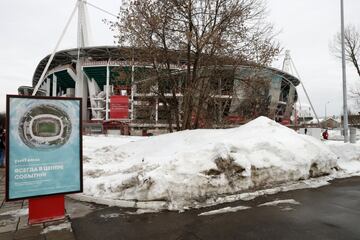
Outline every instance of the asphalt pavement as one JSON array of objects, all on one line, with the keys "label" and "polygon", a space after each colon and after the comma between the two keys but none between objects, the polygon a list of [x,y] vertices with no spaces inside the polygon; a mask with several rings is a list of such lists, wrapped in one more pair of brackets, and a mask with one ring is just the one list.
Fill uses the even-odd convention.
[{"label": "asphalt pavement", "polygon": [[[274,239],[278,240],[285,239],[360,239],[360,177],[335,180],[329,185],[319,188],[298,190],[260,197],[250,201],[239,201],[229,204],[224,204],[212,207],[186,211],[181,213],[168,211],[158,213],[130,214],[135,210],[115,207],[109,207],[90,204],[83,205],[87,214],[71,217],[72,227],[77,240],[96,240],[105,239],[109,240],[154,239],[185,240],[206,239]],[[236,212],[205,216],[198,216],[201,213],[222,208],[229,207],[247,206],[252,208]],[[282,204],[275,206],[258,206],[263,203],[286,199],[293,199],[301,204]],[[68,206],[75,204],[83,204],[72,200],[68,200]]]},{"label": "asphalt pavement", "polygon": [[[136,214],[136,210],[85,203],[66,198],[66,219],[59,221],[33,225],[27,224],[27,215],[15,216],[9,213],[27,208],[27,201],[4,202],[4,171],[0,170],[0,240],[24,239],[69,240],[73,239],[84,240],[122,240],[160,239],[173,240],[190,240],[201,239],[205,240],[250,239],[294,239],[360,239],[360,177],[335,180],[329,185],[314,189],[306,189],[286,192],[259,197],[250,201],[241,201],[205,208],[189,210],[181,213],[168,211],[153,213]],[[206,216],[198,216],[202,213],[227,207],[238,207],[240,206],[250,207],[249,209]],[[288,200],[287,203],[268,206],[258,206],[276,200]],[[44,231],[52,226],[59,230]],[[65,223],[70,226],[65,228],[58,228]]]}]

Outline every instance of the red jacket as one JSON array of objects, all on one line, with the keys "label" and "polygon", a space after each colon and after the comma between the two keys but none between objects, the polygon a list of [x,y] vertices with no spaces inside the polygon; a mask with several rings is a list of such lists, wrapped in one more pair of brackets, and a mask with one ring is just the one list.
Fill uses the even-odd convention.
[{"label": "red jacket", "polygon": [[323,137],[326,141],[328,138],[328,132],[326,131],[325,130],[322,134]]}]

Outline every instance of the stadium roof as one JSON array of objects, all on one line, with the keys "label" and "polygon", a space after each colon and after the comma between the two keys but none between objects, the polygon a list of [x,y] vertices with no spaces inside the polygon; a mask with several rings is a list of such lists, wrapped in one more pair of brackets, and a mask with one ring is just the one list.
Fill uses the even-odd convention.
[{"label": "stadium roof", "polygon": [[[88,47],[79,49],[77,48],[62,50],[57,52],[54,57],[51,63],[48,71],[60,66],[69,65],[75,66],[78,57],[85,58],[91,61],[109,61],[107,60],[116,61],[129,61],[132,57],[132,53],[133,49],[129,48],[120,48],[116,46],[97,46],[95,47]],[[50,54],[40,61],[37,67],[33,76],[33,86],[35,86],[39,79],[50,57]],[[293,85],[297,86],[300,82],[299,79],[287,73],[277,69],[273,68],[267,67],[267,69],[280,76],[290,81]],[[137,49],[136,50],[137,53],[141,52],[141,50]]]}]

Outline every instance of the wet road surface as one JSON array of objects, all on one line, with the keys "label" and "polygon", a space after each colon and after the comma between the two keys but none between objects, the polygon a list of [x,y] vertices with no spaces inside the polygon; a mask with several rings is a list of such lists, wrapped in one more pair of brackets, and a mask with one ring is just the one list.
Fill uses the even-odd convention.
[{"label": "wet road surface", "polygon": [[[151,239],[181,240],[210,239],[274,239],[278,240],[285,239],[360,239],[360,177],[353,177],[334,181],[329,185],[320,188],[299,190],[259,197],[251,201],[239,201],[229,204],[224,204],[211,207],[187,211],[182,213],[172,212],[149,213],[138,215],[134,215],[127,213],[134,210],[115,207],[110,207],[76,202],[69,200],[68,207],[74,204],[83,205],[88,215],[82,214],[72,217],[72,225],[76,238],[81,240],[120,239],[128,240]],[[252,208],[236,212],[205,216],[197,216],[201,213],[226,207],[232,207],[243,206],[248,206]],[[260,204],[281,199],[293,199],[300,203],[299,205],[289,204],[281,204],[277,206],[257,206]]]}]

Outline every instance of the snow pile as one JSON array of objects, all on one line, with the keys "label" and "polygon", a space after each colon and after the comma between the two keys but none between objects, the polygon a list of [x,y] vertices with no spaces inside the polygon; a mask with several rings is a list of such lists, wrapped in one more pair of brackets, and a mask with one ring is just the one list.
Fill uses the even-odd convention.
[{"label": "snow pile", "polygon": [[129,136],[103,135],[98,135],[96,136],[84,136],[83,139],[84,144],[83,145],[83,150],[84,154],[83,158],[84,162],[88,162],[88,155],[93,159],[97,158],[98,160],[102,159],[105,163],[112,160],[113,155],[108,152],[116,150],[120,146],[130,142],[134,142],[143,139],[143,137]]},{"label": "snow pile", "polygon": [[259,117],[253,121],[238,128],[221,130],[193,130],[185,131],[153,137],[123,139],[114,137],[100,140],[102,137],[89,137],[84,139],[84,191],[82,195],[93,201],[107,202],[128,200],[127,201],[160,203],[161,208],[176,209],[182,209],[190,207],[198,207],[210,199],[249,190],[264,188],[285,183],[329,174],[337,165],[336,161],[337,157],[329,148],[320,141],[308,136],[304,136],[265,117]]},{"label": "snow pile", "polygon": [[346,176],[351,176],[360,175],[360,141],[356,144],[346,143],[338,141],[325,141],[326,145],[330,147],[330,148],[335,154],[339,156],[339,158],[337,162],[339,166],[343,171],[343,172],[339,174],[342,174]]}]

